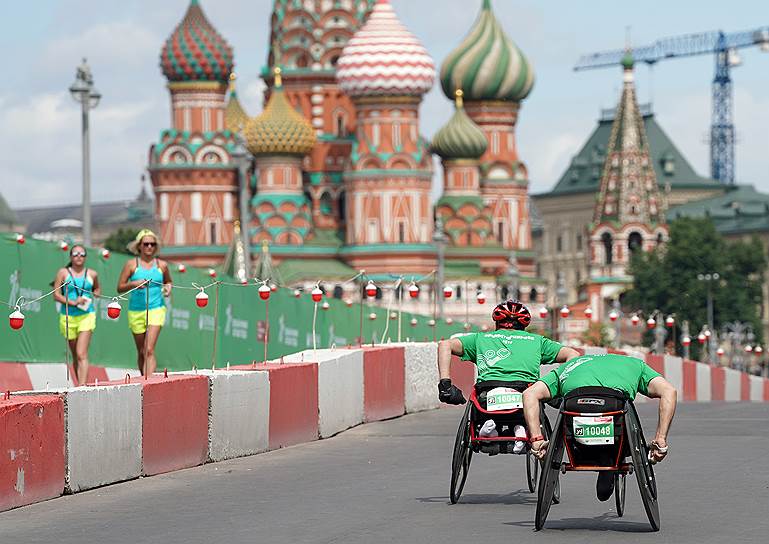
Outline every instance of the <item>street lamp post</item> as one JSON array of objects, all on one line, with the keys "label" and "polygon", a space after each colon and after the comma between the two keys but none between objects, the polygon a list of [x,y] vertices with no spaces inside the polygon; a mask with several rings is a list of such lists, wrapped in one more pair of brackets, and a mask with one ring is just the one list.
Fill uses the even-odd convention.
[{"label": "street lamp post", "polygon": [[[698,274],[697,279],[706,283],[707,287],[707,308],[708,328],[711,332],[715,330],[714,325],[714,314],[713,303],[712,284],[719,281],[720,277],[719,273],[708,273],[704,274]],[[713,347],[715,340],[714,335],[711,335],[708,339],[708,353],[709,363],[714,364],[711,354],[715,352]]]},{"label": "street lamp post", "polygon": [[445,254],[445,250],[447,239],[443,229],[442,219],[438,218],[435,223],[435,229],[433,233],[433,242],[435,243],[437,250],[436,286],[434,290],[434,296],[438,306],[438,318],[442,319],[444,315],[444,298],[443,294]]},{"label": "street lamp post", "polygon": [[91,230],[92,225],[91,216],[90,154],[89,111],[97,107],[102,95],[94,88],[93,79],[90,68],[85,58],[77,69],[75,82],[70,86],[69,90],[75,101],[81,103],[82,119],[82,197],[83,221],[82,228],[83,242],[85,246],[91,246],[92,241]]},{"label": "street lamp post", "polygon": [[232,153],[232,158],[237,168],[239,187],[239,207],[241,227],[241,236],[245,254],[246,277],[251,274],[251,252],[249,236],[249,225],[250,221],[249,214],[249,189],[248,168],[250,160],[250,156],[240,137],[238,135],[236,146]]},{"label": "street lamp post", "polygon": [[509,279],[510,292],[511,292],[513,296],[512,298],[518,299],[518,292],[520,281],[520,273],[517,264],[517,258],[514,249],[510,254],[509,261],[508,259],[509,264],[506,272]]},{"label": "street lamp post", "polygon": [[[556,296],[556,307],[553,311],[554,316],[566,302],[567,291],[565,285],[565,280],[562,274],[559,274],[557,280],[558,284],[557,285],[555,294]],[[556,318],[559,324],[558,329],[558,341],[563,343],[565,335],[565,319],[559,315]]]}]

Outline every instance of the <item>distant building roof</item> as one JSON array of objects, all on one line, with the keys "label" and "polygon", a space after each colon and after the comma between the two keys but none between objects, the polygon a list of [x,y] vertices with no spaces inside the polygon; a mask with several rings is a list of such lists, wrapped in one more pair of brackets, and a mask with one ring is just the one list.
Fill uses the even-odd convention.
[{"label": "distant building roof", "polygon": [[[668,184],[672,189],[693,188],[718,188],[722,185],[716,180],[698,175],[690,164],[657,122],[648,105],[640,105],[649,145],[649,150],[659,187],[664,190]],[[555,196],[563,194],[598,192],[615,110],[604,110],[595,129],[552,190],[536,196]]]},{"label": "distant building roof", "polygon": [[667,213],[668,222],[683,217],[691,217],[698,218],[709,217],[713,222],[717,230],[723,234],[734,234],[769,231],[769,194],[760,193],[751,185],[738,185],[730,188],[724,193],[714,197],[686,203],[670,209]]}]

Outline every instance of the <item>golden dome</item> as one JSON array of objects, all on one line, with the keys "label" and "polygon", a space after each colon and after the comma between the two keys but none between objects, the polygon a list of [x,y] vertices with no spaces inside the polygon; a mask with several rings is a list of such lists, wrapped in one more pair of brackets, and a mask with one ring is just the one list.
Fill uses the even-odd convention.
[{"label": "golden dome", "polygon": [[249,151],[254,155],[288,154],[295,155],[307,155],[315,145],[316,139],[314,131],[311,126],[303,116],[295,110],[285,97],[282,87],[280,68],[275,68],[275,84],[269,101],[262,114],[248,121],[243,132]]},{"label": "golden dome", "polygon": [[229,99],[225,108],[224,114],[225,118],[225,125],[227,129],[233,132],[239,133],[243,131],[249,119],[247,114],[238,99],[235,87],[235,81],[236,77],[234,72],[230,74],[230,80]]}]

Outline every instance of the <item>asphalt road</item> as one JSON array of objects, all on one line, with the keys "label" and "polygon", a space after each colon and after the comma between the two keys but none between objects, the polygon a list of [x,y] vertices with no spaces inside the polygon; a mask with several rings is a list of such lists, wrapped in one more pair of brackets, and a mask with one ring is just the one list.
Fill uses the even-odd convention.
[{"label": "asphalt road", "polygon": [[[671,455],[657,470],[662,514],[662,532],[650,533],[634,476],[628,482],[625,518],[616,518],[613,499],[602,504],[594,497],[595,474],[569,474],[562,477],[562,503],[552,508],[544,531],[532,531],[536,498],[525,489],[524,458],[516,456],[475,456],[460,504],[448,504],[450,453],[460,411],[444,409],[358,427],[334,438],[250,457],[143,479],[65,497],[0,514],[0,543],[33,543],[182,543],[186,544],[247,543],[389,543],[420,544],[465,542],[628,543],[752,543],[769,541],[769,473],[765,462],[769,444],[769,406],[742,404],[680,405],[670,439]],[[649,435],[655,422],[654,405],[638,407]]]}]

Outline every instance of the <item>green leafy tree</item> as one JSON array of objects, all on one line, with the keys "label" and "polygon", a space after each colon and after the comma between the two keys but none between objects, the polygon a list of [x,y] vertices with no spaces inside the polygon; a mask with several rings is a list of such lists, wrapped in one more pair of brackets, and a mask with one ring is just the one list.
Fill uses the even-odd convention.
[{"label": "green leafy tree", "polygon": [[581,340],[584,344],[602,347],[609,347],[612,343],[606,325],[602,323],[591,322],[587,330],[584,331],[581,336]]},{"label": "green leafy tree", "polygon": [[112,252],[128,254],[127,244],[134,240],[140,229],[125,228],[121,228],[109,235],[105,242],[104,247]]},{"label": "green leafy tree", "polygon": [[[751,323],[760,342],[761,332],[759,311],[762,294],[762,283],[767,264],[766,254],[761,241],[755,238],[746,242],[728,242],[718,233],[710,219],[682,218],[669,225],[670,239],[666,246],[653,252],[636,254],[631,261],[630,272],[634,278],[633,288],[624,295],[623,303],[626,307],[643,311],[647,316],[657,309],[666,314],[675,314],[679,322],[689,320],[691,334],[695,337],[701,326],[707,323],[707,303],[708,283],[698,280],[698,275],[717,272],[721,278],[711,283],[714,306],[714,326],[718,331],[725,322],[736,321]],[[699,347],[695,341],[692,345],[694,354],[698,355]],[[650,342],[653,336],[647,332],[646,339]],[[680,337],[680,328],[676,331]]]}]

